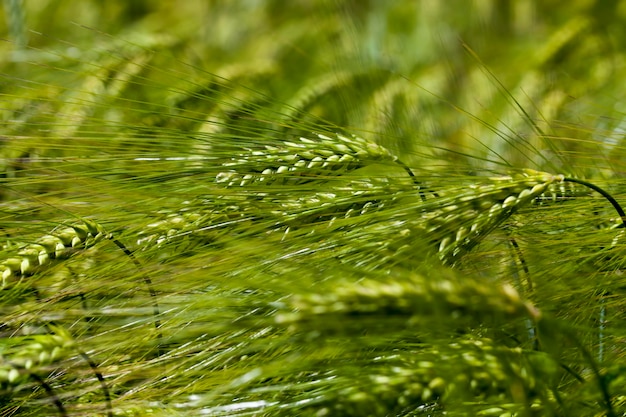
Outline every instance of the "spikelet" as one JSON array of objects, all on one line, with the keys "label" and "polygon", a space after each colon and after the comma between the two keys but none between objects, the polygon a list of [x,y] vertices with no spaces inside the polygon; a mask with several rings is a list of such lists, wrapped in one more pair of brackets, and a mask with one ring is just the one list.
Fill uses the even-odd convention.
[{"label": "spikelet", "polygon": [[[74,252],[91,247],[99,241],[111,237],[102,226],[90,220],[83,220],[83,223],[64,227],[40,238],[33,243],[22,245],[14,256],[9,257],[0,263],[3,289],[11,285],[11,278],[19,278],[34,274],[54,261],[68,258]],[[5,246],[5,250],[11,249]]]},{"label": "spikelet", "polygon": [[215,179],[217,183],[230,187],[237,186],[244,186],[256,183],[270,184],[275,183],[295,185],[305,183],[320,177],[341,175],[375,162],[396,162],[397,158],[386,149],[379,145],[354,136],[345,136],[337,133],[334,137],[318,134],[316,139],[312,139],[301,137],[298,142],[285,141],[276,146],[266,145],[264,150],[251,150],[247,153],[240,154],[224,165],[227,170],[218,174]]}]

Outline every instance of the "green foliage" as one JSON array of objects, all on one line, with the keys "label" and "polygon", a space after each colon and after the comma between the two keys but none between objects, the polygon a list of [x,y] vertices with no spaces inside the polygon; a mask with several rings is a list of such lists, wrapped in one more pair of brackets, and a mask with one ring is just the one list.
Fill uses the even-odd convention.
[{"label": "green foliage", "polygon": [[344,2],[270,1],[251,2],[31,2],[5,1],[2,5],[8,26],[2,42],[0,132],[1,178],[0,415],[50,415],[381,416],[616,416],[626,413],[623,280],[625,214],[618,203],[625,201],[623,111],[616,96],[623,74],[625,5],[615,1],[449,1]]}]

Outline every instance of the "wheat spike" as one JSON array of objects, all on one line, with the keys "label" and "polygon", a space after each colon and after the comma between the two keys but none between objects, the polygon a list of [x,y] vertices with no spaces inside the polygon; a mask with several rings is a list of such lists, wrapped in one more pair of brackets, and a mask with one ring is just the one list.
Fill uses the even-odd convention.
[{"label": "wheat spike", "polygon": [[567,181],[561,181],[559,182],[550,184],[547,188],[545,192],[537,196],[532,203],[539,206],[570,201],[580,197],[586,197],[592,194],[589,188],[584,187],[579,184]]},{"label": "wheat spike", "polygon": [[480,185],[474,185],[467,187],[467,191],[456,195],[441,208],[427,212],[422,216],[427,232],[437,237],[439,257],[444,264],[454,265],[462,255],[479,243],[481,239],[506,220],[521,207],[531,204],[540,196],[545,193],[549,186],[564,182],[565,176],[529,170],[525,170],[519,175],[492,178],[492,184]]},{"label": "wheat spike", "polygon": [[[520,349],[504,347],[490,338],[461,340],[439,348],[423,347],[417,352],[379,357],[362,377],[343,381],[340,373],[335,383],[338,393],[331,400],[318,405],[320,415],[384,415],[390,410],[402,409],[407,403],[416,408],[417,403],[422,411],[446,409],[449,404],[465,399],[470,403],[474,403],[472,415],[485,416],[506,416],[524,412],[524,407],[514,402],[513,395],[524,395],[533,400],[534,410],[544,410],[554,406],[556,402],[547,395],[552,388],[545,382],[557,376],[558,364],[547,355],[537,352],[525,352]],[[454,363],[454,373],[442,371],[439,365],[442,360]],[[512,393],[510,387],[512,378],[518,383],[518,393]],[[488,405],[493,401],[501,404],[504,397],[508,402],[496,408]],[[471,400],[478,397],[482,400],[477,402]]]},{"label": "wheat spike", "polygon": [[56,325],[47,324],[47,328],[54,333],[38,334],[12,338],[13,342],[7,349],[3,349],[3,354],[0,358],[0,389],[5,392],[9,392],[32,380],[44,389],[50,401],[56,405],[61,415],[66,415],[62,400],[56,394],[54,390],[45,380],[46,376],[50,374],[51,369],[59,367],[59,363],[78,354],[81,359],[88,364],[99,383],[106,404],[107,416],[112,416],[112,407],[109,389],[104,377],[91,357],[80,348],[70,334],[64,329]]},{"label": "wheat spike", "polygon": [[220,196],[216,198],[187,201],[180,210],[160,213],[161,219],[144,227],[138,236],[137,247],[144,252],[152,247],[161,247],[166,244],[178,245],[182,249],[181,242],[195,239],[197,243],[211,243],[226,230],[231,230],[243,222],[253,219],[257,225],[266,225],[258,230],[264,232],[283,232],[305,227],[316,228],[326,228],[341,220],[370,214],[391,207],[397,202],[398,198],[416,194],[414,186],[406,184],[395,184],[385,178],[361,178],[328,189],[322,192],[292,189],[284,193],[258,191],[258,188],[239,193],[236,197]]},{"label": "wheat spike", "polygon": [[296,198],[290,198],[288,194],[285,199],[280,199],[281,221],[291,227],[315,224],[323,227],[322,223],[331,224],[338,219],[355,217],[378,211],[392,207],[401,197],[407,197],[415,194],[415,187],[392,183],[392,179],[382,178],[363,178],[350,181],[341,186],[335,187],[329,187],[325,192],[316,192]]},{"label": "wheat spike", "polygon": [[[112,237],[101,225],[89,220],[83,220],[83,223],[73,225],[62,228],[44,236],[32,243],[21,246],[15,255],[6,259],[0,263],[0,268],[2,279],[2,289],[11,285],[11,278],[19,278],[34,274],[53,261],[67,258],[74,252],[91,247],[102,239],[108,239]],[[5,250],[11,249],[5,246]]]},{"label": "wheat spike", "polygon": [[315,139],[301,137],[298,142],[285,141],[276,146],[266,145],[264,150],[249,150],[249,152],[240,154],[222,165],[229,170],[219,173],[216,177],[216,182],[230,187],[235,186],[244,186],[256,183],[263,183],[268,184],[277,183],[294,185],[308,182],[317,178],[323,178],[327,176],[336,176],[365,166],[373,162],[391,162],[396,163],[398,159],[383,147],[355,136],[348,136],[337,134],[332,137],[321,134],[317,134]]},{"label": "wheat spike", "polygon": [[[254,217],[254,207],[251,203],[261,197],[251,192],[249,198],[235,198],[231,199],[226,197],[216,198],[209,201],[199,198],[192,201],[184,201],[182,209],[158,212],[160,219],[149,224],[142,228],[137,237],[136,244],[138,249],[145,252],[155,248],[161,248],[167,245],[171,245],[179,251],[184,250],[179,246],[184,242],[194,245],[188,241],[195,239],[198,242],[211,243],[225,230],[230,230],[238,224]],[[169,256],[170,252],[162,252],[160,256],[165,257]]]},{"label": "wheat spike", "polygon": [[[422,322],[429,323],[435,315],[442,314],[449,320],[470,318],[480,322],[494,318],[507,321],[523,318],[538,320],[542,315],[534,306],[523,300],[513,288],[507,285],[490,285],[449,273],[430,277],[414,274],[387,277],[384,281],[367,278],[338,287],[327,293],[322,293],[294,296],[287,300],[287,307],[276,316],[277,325],[286,327],[296,337],[306,338],[307,344],[324,345],[339,335],[349,337],[362,331],[364,323],[377,323],[378,327],[369,329],[381,336],[387,334],[393,335],[408,328],[413,329],[417,338],[432,331],[421,327]],[[358,378],[345,388],[338,382],[342,394],[332,397],[334,402],[326,404],[328,415],[343,415],[366,414],[365,409],[384,406],[379,414],[383,416],[384,410],[395,409],[405,401],[410,404],[428,403],[438,401],[445,406],[448,401],[454,401],[457,394],[487,397],[500,395],[510,382],[512,372],[523,384],[522,390],[533,397],[538,389],[549,391],[550,387],[535,381],[537,374],[548,374],[549,370],[535,368],[523,358],[527,354],[518,348],[511,349],[489,339],[460,339],[446,347],[430,348],[426,345],[416,350],[377,358],[380,369],[368,370],[369,377],[360,384]],[[437,364],[442,358],[453,363],[445,374]],[[404,388],[401,397],[391,387],[397,385]],[[511,362],[522,365],[511,366]]]},{"label": "wheat spike", "polygon": [[[539,314],[536,309],[521,298],[516,290],[506,284],[502,286],[487,286],[475,281],[458,279],[451,274],[432,280],[419,274],[410,274],[410,276],[398,278],[391,277],[388,281],[382,282],[365,278],[357,284],[353,283],[335,289],[328,295],[314,294],[310,296],[297,296],[292,298],[291,303],[293,311],[278,315],[276,319],[280,325],[300,325],[307,326],[309,321],[324,317],[384,313],[390,316],[404,316],[408,318],[420,315],[428,316],[434,313],[432,309],[443,311],[453,311],[461,309],[479,319],[496,314],[505,317],[526,317],[537,318]],[[333,326],[328,326],[329,331],[334,331]]]}]

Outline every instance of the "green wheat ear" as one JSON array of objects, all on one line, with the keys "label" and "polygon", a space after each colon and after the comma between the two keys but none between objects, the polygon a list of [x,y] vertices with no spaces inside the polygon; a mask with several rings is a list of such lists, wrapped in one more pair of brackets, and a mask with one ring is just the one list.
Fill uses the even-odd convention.
[{"label": "green wheat ear", "polygon": [[[487,317],[528,318],[537,319],[540,313],[530,304],[522,299],[514,288],[508,285],[496,286],[486,286],[474,280],[458,279],[452,273],[435,280],[417,274],[410,274],[409,276],[391,277],[385,281],[366,279],[334,288],[330,294],[316,294],[291,297],[290,303],[292,311],[279,314],[275,318],[279,325],[288,325],[292,330],[296,328],[309,328],[314,321],[330,319],[326,327],[331,332],[338,330],[329,323],[335,323],[343,328],[343,317],[366,315],[375,315],[404,318],[408,319],[418,316],[428,317],[439,312],[463,310],[465,315],[481,320]],[[322,326],[319,331],[320,335],[324,331]]]},{"label": "green wheat ear", "polygon": [[511,176],[492,178],[491,183],[479,185],[471,185],[455,192],[450,198],[443,197],[445,202],[440,208],[424,213],[421,219],[427,233],[437,237],[439,257],[444,264],[453,265],[457,263],[461,257],[475,246],[486,236],[508,219],[520,208],[533,203],[540,196],[544,195],[551,185],[562,183],[566,177],[562,175],[556,175],[527,169]]},{"label": "green wheat ear", "polygon": [[[176,210],[158,212],[159,219],[143,227],[139,232],[137,242],[138,249],[145,252],[153,248],[160,248],[167,244],[172,248],[184,250],[187,243],[190,247],[197,243],[211,243],[226,230],[231,230],[243,221],[254,220],[259,224],[264,221],[267,227],[262,232],[283,231],[304,227],[309,227],[323,229],[331,226],[336,220],[347,219],[386,209],[403,197],[416,195],[416,187],[410,179],[399,181],[382,177],[364,177],[328,183],[325,191],[315,191],[305,186],[283,189],[264,186],[265,182],[257,182],[254,187],[244,186],[234,194],[213,195],[208,198],[199,197],[185,202]],[[164,252],[159,256],[166,257]]]},{"label": "green wheat ear", "polygon": [[244,186],[255,183],[271,184],[276,183],[293,185],[305,183],[317,179],[323,179],[330,176],[335,177],[376,162],[398,163],[398,158],[384,147],[355,136],[347,136],[337,133],[334,137],[318,134],[314,139],[301,137],[298,142],[284,141],[277,145],[265,145],[264,150],[254,150],[250,149],[245,153],[240,154],[222,165],[229,170],[219,173],[216,177],[216,182],[226,186]]},{"label": "green wheat ear", "polygon": [[21,337],[14,337],[11,346],[2,350],[0,357],[0,391],[11,392],[19,389],[30,380],[34,381],[45,391],[49,401],[55,404],[60,415],[66,416],[67,412],[60,397],[56,393],[55,389],[46,382],[47,376],[64,361],[78,355],[83,361],[87,363],[100,385],[105,402],[108,416],[113,416],[112,407],[109,389],[104,377],[91,357],[79,348],[76,342],[67,331],[58,326],[48,325],[48,330],[53,333],[38,334]]},{"label": "green wheat ear", "polygon": [[[54,263],[61,262],[77,252],[81,252],[92,247],[102,240],[109,240],[113,243],[129,257],[141,271],[141,266],[130,250],[112,234],[107,232],[104,227],[92,220],[85,219],[81,222],[55,230],[31,243],[21,246],[15,255],[11,256],[0,262],[0,270],[2,274],[2,289],[7,289],[18,283],[26,277],[34,275],[51,267]],[[155,290],[149,277],[142,273],[142,277],[151,297],[153,306],[154,325],[157,332],[158,340],[163,339],[160,330],[161,325],[159,319],[160,311]],[[13,250],[5,246],[5,250]]]},{"label": "green wheat ear", "polygon": [[[383,280],[366,278],[334,287],[330,292],[290,297],[286,302],[288,310],[280,313],[275,318],[278,325],[285,326],[294,338],[301,337],[321,350],[339,335],[358,340],[366,322],[370,325],[368,329],[382,338],[407,331],[416,338],[427,337],[432,330],[428,325],[438,314],[448,322],[470,319],[483,322],[493,319],[509,322],[524,318],[534,321],[540,319],[541,313],[531,304],[521,299],[517,291],[507,285],[489,285],[449,271],[434,278],[412,273],[388,276]],[[415,405],[436,402],[443,404],[458,401],[460,396],[470,401],[476,398],[494,397],[506,391],[512,377],[522,384],[519,389],[540,400],[551,389],[545,383],[534,383],[537,373],[557,377],[559,368],[552,363],[551,369],[538,369],[525,358],[536,353],[528,353],[518,348],[510,348],[490,339],[456,338],[453,343],[430,346],[426,343],[420,344],[418,349],[394,350],[393,354],[379,356],[371,363],[365,381],[353,378],[347,388],[339,382],[338,387],[322,405],[330,415],[369,415],[366,410],[381,407],[375,415],[383,415],[404,402]],[[446,365],[441,367],[441,361],[445,358]],[[511,361],[519,365],[511,368]],[[550,362],[546,354],[543,360]]]},{"label": "green wheat ear", "polygon": [[[111,239],[112,237],[102,226],[90,220],[83,220],[83,223],[71,225],[55,230],[32,243],[21,246],[15,255],[0,262],[0,268],[2,279],[2,289],[7,288],[17,279],[37,273],[52,263],[68,258],[75,252],[89,248],[104,239]],[[12,248],[4,247],[5,251]]]}]

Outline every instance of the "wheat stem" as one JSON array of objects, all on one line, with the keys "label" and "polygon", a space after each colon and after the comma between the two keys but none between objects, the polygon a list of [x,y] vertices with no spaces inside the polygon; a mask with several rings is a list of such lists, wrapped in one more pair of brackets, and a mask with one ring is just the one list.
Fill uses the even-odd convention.
[{"label": "wheat stem", "polygon": [[64,406],[60,398],[49,384],[44,381],[40,376],[33,372],[28,372],[29,377],[38,383],[46,392],[48,396],[55,405],[58,411],[60,416],[64,417],[68,417],[67,411]]},{"label": "wheat stem", "polygon": [[598,186],[586,181],[570,177],[566,177],[562,180],[566,182],[576,183],[582,185],[591,189],[599,193],[608,200],[615,209],[620,217],[622,222],[620,228],[626,227],[626,214],[623,209],[614,197],[604,190]]}]

